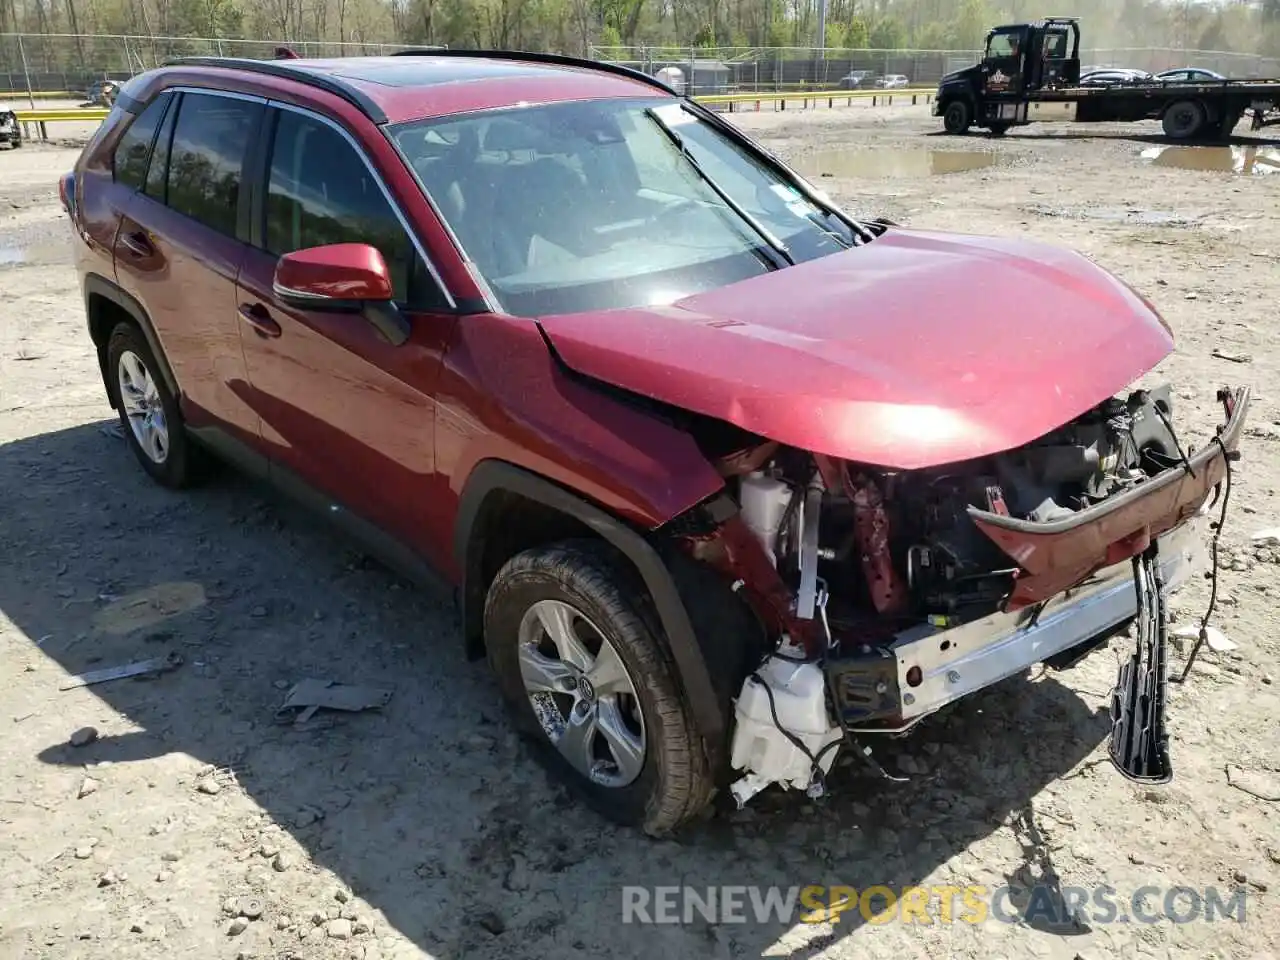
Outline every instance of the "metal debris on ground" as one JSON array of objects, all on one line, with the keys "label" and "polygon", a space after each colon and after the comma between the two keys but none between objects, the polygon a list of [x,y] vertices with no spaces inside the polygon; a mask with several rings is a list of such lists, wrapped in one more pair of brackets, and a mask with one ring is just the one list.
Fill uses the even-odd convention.
[{"label": "metal debris on ground", "polygon": [[1274,527],[1259,531],[1253,534],[1251,538],[1252,543],[1255,547],[1260,546],[1272,547],[1276,546],[1280,546],[1280,527]]},{"label": "metal debris on ground", "polygon": [[158,674],[170,671],[182,665],[183,660],[180,654],[171,651],[166,657],[149,659],[111,668],[105,668],[72,676],[60,684],[59,689],[63,691],[113,680],[152,674]]},{"label": "metal debris on ground", "polygon": [[1263,773],[1243,769],[1228,763],[1225,768],[1228,783],[1233,787],[1259,799],[1272,802],[1280,801],[1280,778]]},{"label": "metal debris on ground", "polygon": [[[1237,645],[1216,627],[1206,626],[1204,630],[1204,640],[1211,651],[1222,653],[1237,649]],[[1195,640],[1201,635],[1201,628],[1193,625],[1188,625],[1176,629],[1172,635],[1177,638]]]},{"label": "metal debris on ground", "polygon": [[305,723],[320,709],[356,712],[385,707],[393,694],[393,689],[341,683],[328,680],[304,679],[293,686],[275,716],[278,722]]}]

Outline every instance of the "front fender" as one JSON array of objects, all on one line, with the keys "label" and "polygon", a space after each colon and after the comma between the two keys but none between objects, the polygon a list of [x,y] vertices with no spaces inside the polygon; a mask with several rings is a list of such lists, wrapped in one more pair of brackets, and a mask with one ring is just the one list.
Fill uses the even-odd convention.
[{"label": "front fender", "polygon": [[560,368],[533,321],[493,315],[473,315],[461,319],[441,375],[437,428],[437,462],[455,497],[460,497],[477,465],[487,460],[504,461],[541,476],[641,528],[652,530],[723,489],[723,480],[687,432],[586,385]]}]

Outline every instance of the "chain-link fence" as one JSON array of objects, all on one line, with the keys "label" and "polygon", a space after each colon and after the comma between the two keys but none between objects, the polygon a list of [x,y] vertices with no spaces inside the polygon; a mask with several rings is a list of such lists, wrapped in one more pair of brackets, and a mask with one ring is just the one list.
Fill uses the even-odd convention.
[{"label": "chain-link fence", "polygon": [[[630,65],[651,74],[673,68],[691,92],[701,94],[732,92],[874,87],[888,83],[932,87],[944,74],[976,63],[983,54],[978,50],[887,50],[784,47],[689,47],[669,46],[591,47],[590,57]],[[95,80],[122,80],[180,56],[220,56],[268,59],[281,44],[308,58],[384,54],[409,45],[375,42],[294,41],[151,36],[0,33],[0,92],[84,92]],[[1280,60],[1242,53],[1153,48],[1083,49],[1081,56],[1084,67],[1130,67],[1154,72],[1184,66],[1204,67],[1234,78],[1280,77]]]},{"label": "chain-link fence", "polygon": [[415,45],[383,43],[250,40],[191,37],[0,33],[0,90],[18,93],[64,92],[83,93],[92,82],[107,79],[121,81],[176,57],[195,56],[239,57],[257,59],[271,59],[277,46],[287,46],[301,57],[334,57],[384,54]]},{"label": "chain-link fence", "polygon": [[[890,50],[781,47],[691,47],[657,46],[608,47],[591,47],[592,58],[628,65],[654,75],[663,70],[680,72],[667,74],[698,94],[762,91],[786,91],[810,88],[871,88],[884,85],[934,86],[945,74],[975,64],[984,54],[979,50]],[[1280,60],[1247,54],[1167,48],[1085,49],[1081,53],[1083,67],[1128,67],[1152,72],[1192,66],[1210,69],[1233,78],[1280,77]]]}]

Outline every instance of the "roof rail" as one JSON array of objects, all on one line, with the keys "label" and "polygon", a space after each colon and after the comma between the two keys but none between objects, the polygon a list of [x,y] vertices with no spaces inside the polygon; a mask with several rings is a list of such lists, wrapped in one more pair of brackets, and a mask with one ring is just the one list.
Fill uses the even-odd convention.
[{"label": "roof rail", "polygon": [[388,118],[384,112],[374,101],[352,85],[344,83],[339,77],[300,66],[296,60],[257,60],[249,58],[211,57],[182,57],[167,61],[164,66],[191,66],[219,68],[251,72],[296,81],[332,94],[350,103],[377,124],[386,123]]},{"label": "roof rail", "polygon": [[681,96],[677,91],[662,81],[639,70],[614,63],[564,55],[521,51],[496,50],[448,49],[414,48],[392,52],[390,56],[426,56],[497,59],[589,69],[625,77],[657,88],[670,95]]}]

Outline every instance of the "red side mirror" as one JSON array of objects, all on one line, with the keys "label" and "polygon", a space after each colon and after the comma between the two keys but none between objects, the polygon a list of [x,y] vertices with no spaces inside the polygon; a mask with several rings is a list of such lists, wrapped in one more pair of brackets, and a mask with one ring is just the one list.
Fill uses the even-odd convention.
[{"label": "red side mirror", "polygon": [[357,310],[369,302],[390,302],[393,298],[392,284],[387,266],[380,252],[368,244],[344,243],[302,249],[282,256],[276,267],[273,286],[276,296],[283,302],[301,309],[320,310]]}]

